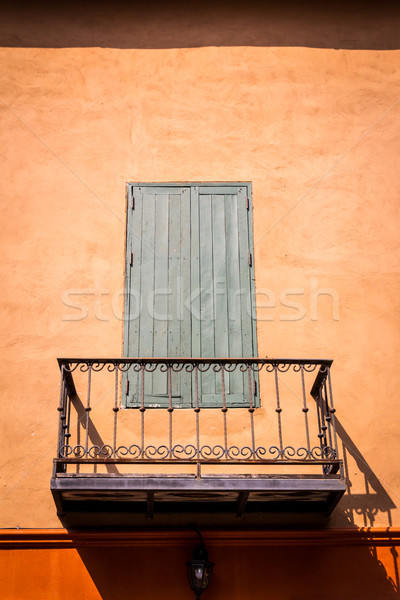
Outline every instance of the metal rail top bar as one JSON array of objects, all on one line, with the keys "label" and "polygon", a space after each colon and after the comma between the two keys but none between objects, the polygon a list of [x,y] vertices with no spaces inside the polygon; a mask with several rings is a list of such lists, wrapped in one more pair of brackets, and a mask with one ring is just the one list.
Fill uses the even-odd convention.
[{"label": "metal rail top bar", "polygon": [[112,358],[57,358],[60,367],[69,363],[80,363],[103,364],[111,363],[124,364],[155,364],[159,363],[180,364],[241,364],[269,364],[274,365],[281,364],[314,365],[329,366],[333,363],[333,359],[307,359],[244,357],[237,357],[233,358],[223,357],[208,358],[198,357],[120,357]]},{"label": "metal rail top bar", "polygon": [[341,464],[341,459],[296,459],[238,459],[199,459],[195,457],[192,459],[156,459],[152,458],[148,459],[110,458],[104,458],[98,457],[96,458],[57,458],[53,461],[59,464],[139,464],[147,465],[152,464],[166,464],[171,465],[178,464],[195,465],[198,463],[205,465],[209,464],[214,465],[240,465],[247,466],[266,465],[270,466],[293,465],[302,465],[306,466],[323,465]]}]

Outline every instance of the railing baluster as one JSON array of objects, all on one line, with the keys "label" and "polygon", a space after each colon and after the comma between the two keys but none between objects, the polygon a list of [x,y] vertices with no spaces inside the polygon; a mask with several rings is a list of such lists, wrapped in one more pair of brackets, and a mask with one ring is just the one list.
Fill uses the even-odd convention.
[{"label": "railing baluster", "polygon": [[[322,458],[324,458],[324,440],[323,442],[324,436],[323,428],[322,411],[322,386],[320,386],[318,391],[317,402],[318,429],[318,437],[320,441],[321,457]],[[324,473],[324,469],[323,467],[323,471]]]},{"label": "railing baluster", "polygon": [[222,409],[223,417],[224,442],[224,454],[228,459],[228,449],[227,426],[227,412],[228,410],[226,406],[225,382],[224,375],[225,371],[223,362],[219,365],[221,366],[222,390],[222,401],[223,405]]},{"label": "railing baluster", "polygon": [[115,367],[115,381],[114,385],[115,389],[114,404],[113,410],[114,414],[113,440],[113,456],[116,456],[117,444],[117,419],[119,410],[118,403],[118,376],[119,372],[118,368],[118,364],[116,362]]},{"label": "railing baluster", "polygon": [[[330,369],[327,365],[327,375],[329,395],[329,410],[333,432],[334,446],[335,454],[335,458],[338,458],[338,448],[336,427],[336,423],[335,416],[336,410],[334,406]],[[340,465],[340,472],[342,477],[344,476],[343,469],[343,462]]]},{"label": "railing baluster", "polygon": [[65,390],[64,369],[64,365],[61,366],[60,391],[60,396],[58,409],[59,413],[58,441],[57,456],[59,458],[61,458],[61,449],[65,443],[65,430],[64,423],[66,415],[65,414]]},{"label": "railing baluster", "polygon": [[169,418],[169,457],[172,458],[173,454],[173,415],[173,411],[174,409],[172,405],[172,389],[171,372],[172,366],[168,365],[167,369],[168,377],[168,392],[169,404],[168,408]]},{"label": "railing baluster", "polygon": [[194,369],[195,371],[195,404],[196,426],[196,454],[198,461],[200,458],[200,441],[199,418],[199,411],[200,413],[198,394],[198,366],[196,365]]},{"label": "railing baluster", "polygon": [[71,436],[70,427],[71,413],[71,409],[72,399],[65,386],[64,391],[64,404],[66,408],[65,434],[65,439],[64,444],[69,445]]},{"label": "railing baluster", "polygon": [[[76,445],[74,449],[73,448],[74,455],[75,453],[77,456],[81,456],[81,451],[83,447],[81,447],[81,433],[83,428],[82,421],[83,417],[79,417],[79,413],[77,411],[76,413]],[[80,469],[80,464],[77,464],[76,472],[79,473]],[[79,452],[76,454],[76,451]]]},{"label": "railing baluster", "polygon": [[327,427],[325,419],[325,409],[324,386],[324,381],[322,381],[320,389],[320,396],[321,418],[321,440],[323,444],[323,454],[322,458],[326,458],[327,438]]},{"label": "railing baluster", "polygon": [[327,428],[329,444],[329,448],[333,450],[333,444],[331,426],[331,417],[329,413],[328,397],[327,392],[327,383],[325,378],[323,386],[324,394],[324,403],[325,421],[327,424]]},{"label": "railing baluster", "polygon": [[145,364],[141,364],[141,405],[140,409],[141,419],[141,447],[140,454],[143,459],[144,457],[144,453],[145,449],[144,445],[145,441],[145,412],[146,410],[144,400],[144,388],[145,368]]},{"label": "railing baluster", "polygon": [[305,420],[305,424],[307,444],[307,449],[308,453],[307,458],[311,458],[310,454],[311,450],[309,429],[308,414],[309,409],[307,405],[306,393],[305,388],[304,367],[305,366],[301,365],[300,370],[301,374],[302,388],[303,402],[303,406],[302,410],[304,414]]},{"label": "railing baluster", "polygon": [[255,443],[254,421],[254,417],[253,398],[252,383],[251,366],[247,364],[248,377],[249,399],[249,409],[248,409],[250,416],[250,427],[251,431],[252,449],[252,454],[253,458],[256,458]]},{"label": "railing baluster", "polygon": [[85,450],[85,454],[86,458],[88,456],[89,434],[89,427],[90,419],[89,414],[91,410],[90,404],[91,388],[91,381],[92,365],[89,365],[88,370],[88,383],[87,400],[87,404],[85,408],[86,414],[86,427]]},{"label": "railing baluster", "polygon": [[281,417],[282,409],[280,405],[279,385],[278,380],[278,366],[274,364],[275,383],[276,395],[276,399],[277,405],[275,410],[277,414],[278,422],[279,445],[280,449],[280,454],[281,458],[284,458],[283,447],[282,426]]}]

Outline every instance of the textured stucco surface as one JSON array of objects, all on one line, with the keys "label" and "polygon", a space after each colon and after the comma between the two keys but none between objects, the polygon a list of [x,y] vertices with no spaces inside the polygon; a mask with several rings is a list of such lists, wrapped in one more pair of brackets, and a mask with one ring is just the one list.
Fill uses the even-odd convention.
[{"label": "textured stucco surface", "polygon": [[[259,600],[269,597],[278,600],[293,598],[318,600],[322,596],[328,600],[340,598],[344,600],[393,600],[399,596],[396,592],[396,570],[391,548],[378,548],[374,556],[367,547],[347,546],[329,546],[281,545],[277,546],[241,544],[230,547],[226,540],[219,544],[209,543],[206,537],[210,559],[215,562],[213,577],[205,595],[209,600],[227,598],[238,600],[249,597]],[[55,549],[27,549],[3,550],[0,571],[2,579],[2,599],[9,600],[21,599],[25,600],[75,598],[86,600],[112,600],[117,597],[126,600],[135,597],[151,600],[160,593],[167,599],[193,597],[186,578],[185,563],[191,556],[194,542],[185,540],[179,544],[175,541],[168,545],[108,546]]]},{"label": "textured stucco surface", "polygon": [[[268,46],[227,46],[188,48],[0,48],[1,182],[1,338],[2,358],[0,424],[2,447],[0,525],[4,527],[57,527],[59,523],[49,489],[51,464],[56,445],[58,384],[57,356],[120,356],[122,349],[122,326],[118,296],[124,287],[125,183],[131,181],[252,181],[253,187],[256,288],[259,293],[258,324],[259,355],[334,358],[334,390],[339,421],[353,442],[357,459],[347,456],[351,491],[340,504],[330,524],[400,525],[398,507],[400,500],[398,370],[400,347],[398,298],[400,281],[398,244],[400,171],[398,146],[400,110],[399,50]],[[80,301],[88,316],[77,321],[80,312],[62,302],[71,290],[87,292]],[[300,302],[304,308],[302,318],[284,303]],[[276,298],[276,307],[265,308],[266,296]],[[331,296],[315,294],[328,288]],[[333,311],[332,298],[337,298],[337,311]]]}]

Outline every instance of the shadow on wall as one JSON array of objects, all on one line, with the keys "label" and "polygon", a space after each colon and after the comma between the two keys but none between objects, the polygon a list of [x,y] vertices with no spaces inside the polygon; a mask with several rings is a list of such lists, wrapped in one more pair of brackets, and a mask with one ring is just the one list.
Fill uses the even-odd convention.
[{"label": "shadow on wall", "polygon": [[[241,600],[247,598],[254,600],[322,600],[382,600],[398,598],[398,588],[379,560],[374,557],[366,545],[306,544],[303,540],[299,543],[252,544],[248,539],[239,543],[229,540],[210,541],[205,538],[210,560],[215,562],[213,578],[204,596],[205,600]],[[138,545],[123,547],[83,548],[79,549],[80,556],[103,600],[129,600],[180,599],[195,600],[186,578],[185,562],[191,558],[196,541],[191,544],[186,537],[183,541],[166,542],[163,546]]]},{"label": "shadow on wall", "polygon": [[[76,412],[76,422],[71,424],[71,430],[76,429],[76,446],[82,445],[82,447],[86,447],[86,437],[88,441],[88,446],[97,446],[99,449],[104,447],[105,444],[93,422],[85,408],[78,394],[76,394],[72,399],[72,404]],[[111,464],[105,464],[105,467],[108,473],[118,473],[117,465]],[[95,473],[97,469],[97,465],[93,465],[93,472]],[[79,473],[79,465],[77,465],[76,472]]]},{"label": "shadow on wall", "polygon": [[165,2],[157,1],[141,3],[118,0],[112,3],[108,2],[32,2],[4,3],[0,9],[0,45],[8,47],[100,47],[150,49],[155,48],[191,48],[207,46],[292,46],[322,48],[391,50],[399,48],[398,21],[400,14],[400,3],[357,2],[340,0],[323,2],[307,1],[299,2],[285,0],[278,2],[249,0],[245,2],[237,0],[215,0],[211,2]]},{"label": "shadow on wall", "polygon": [[[338,523],[342,519],[345,523],[353,526],[360,521],[359,516],[362,515],[364,527],[374,527],[377,517],[383,514],[387,515],[387,527],[393,527],[391,512],[396,506],[369,465],[337,418],[335,418],[336,430],[342,446],[339,451],[344,463],[344,471],[346,482],[346,492],[335,511],[334,518]],[[387,547],[391,557],[389,562],[393,562],[393,577],[387,577],[394,590],[400,593],[400,582],[398,552],[394,544]],[[364,493],[353,493],[350,472],[350,462],[356,465],[358,472],[362,474],[364,481]],[[376,548],[370,546],[369,551],[380,568],[384,568],[377,555]]]},{"label": "shadow on wall", "polygon": [[[347,490],[336,510],[339,514],[341,511],[347,522],[354,525],[356,521],[360,524],[359,516],[362,515],[364,527],[374,527],[376,518],[380,512],[387,515],[387,526],[393,526],[391,512],[396,506],[377,478],[373,471],[337,418],[336,419],[336,430],[341,443],[341,449],[339,446],[339,453],[343,459]],[[357,471],[363,475],[364,483],[364,493],[353,493],[353,487],[350,472],[350,463],[355,464]]]},{"label": "shadow on wall", "polygon": [[[212,584],[206,594],[206,600],[241,599],[250,597],[254,600],[263,600],[267,597],[276,600],[338,600],[382,600],[400,597],[400,587],[398,547],[390,538],[389,531],[384,545],[375,546],[372,538],[369,543],[362,532],[355,532],[351,543],[329,543],[323,539],[316,542],[310,529],[310,544],[307,543],[307,533],[298,539],[295,531],[291,543],[279,541],[279,531],[274,543],[262,542],[256,536],[253,544],[249,533],[243,541],[215,540],[218,534],[211,534],[214,539],[207,545],[211,560],[217,562]],[[148,600],[161,596],[166,599],[193,598],[186,580],[185,561],[189,559],[197,542],[195,533],[192,544],[185,531],[181,540],[174,534],[174,541],[155,542],[124,543],[123,537],[111,545],[91,547],[78,547],[79,554],[102,598],[106,600],[138,598]],[[339,421],[336,419],[337,432],[341,443],[341,454],[344,458],[347,492],[335,512],[335,520],[355,530],[359,515],[363,515],[365,527],[373,527],[379,512],[387,514],[388,526],[392,525],[391,512],[396,506]],[[103,445],[100,435],[91,421],[86,429],[86,409],[77,395],[74,400],[80,435],[86,438],[86,430],[92,444]],[[365,493],[352,493],[351,470],[349,465],[353,462],[364,477]]]}]

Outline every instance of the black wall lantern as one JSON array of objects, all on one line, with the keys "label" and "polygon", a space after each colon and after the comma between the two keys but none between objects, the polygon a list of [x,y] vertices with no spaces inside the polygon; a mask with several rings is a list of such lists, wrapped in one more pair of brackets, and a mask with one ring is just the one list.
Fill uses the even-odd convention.
[{"label": "black wall lantern", "polygon": [[197,531],[201,541],[201,543],[195,548],[192,560],[186,562],[187,569],[187,573],[189,584],[196,597],[196,600],[199,600],[202,593],[206,590],[211,579],[214,563],[208,561],[208,553],[205,547],[201,534]]}]

